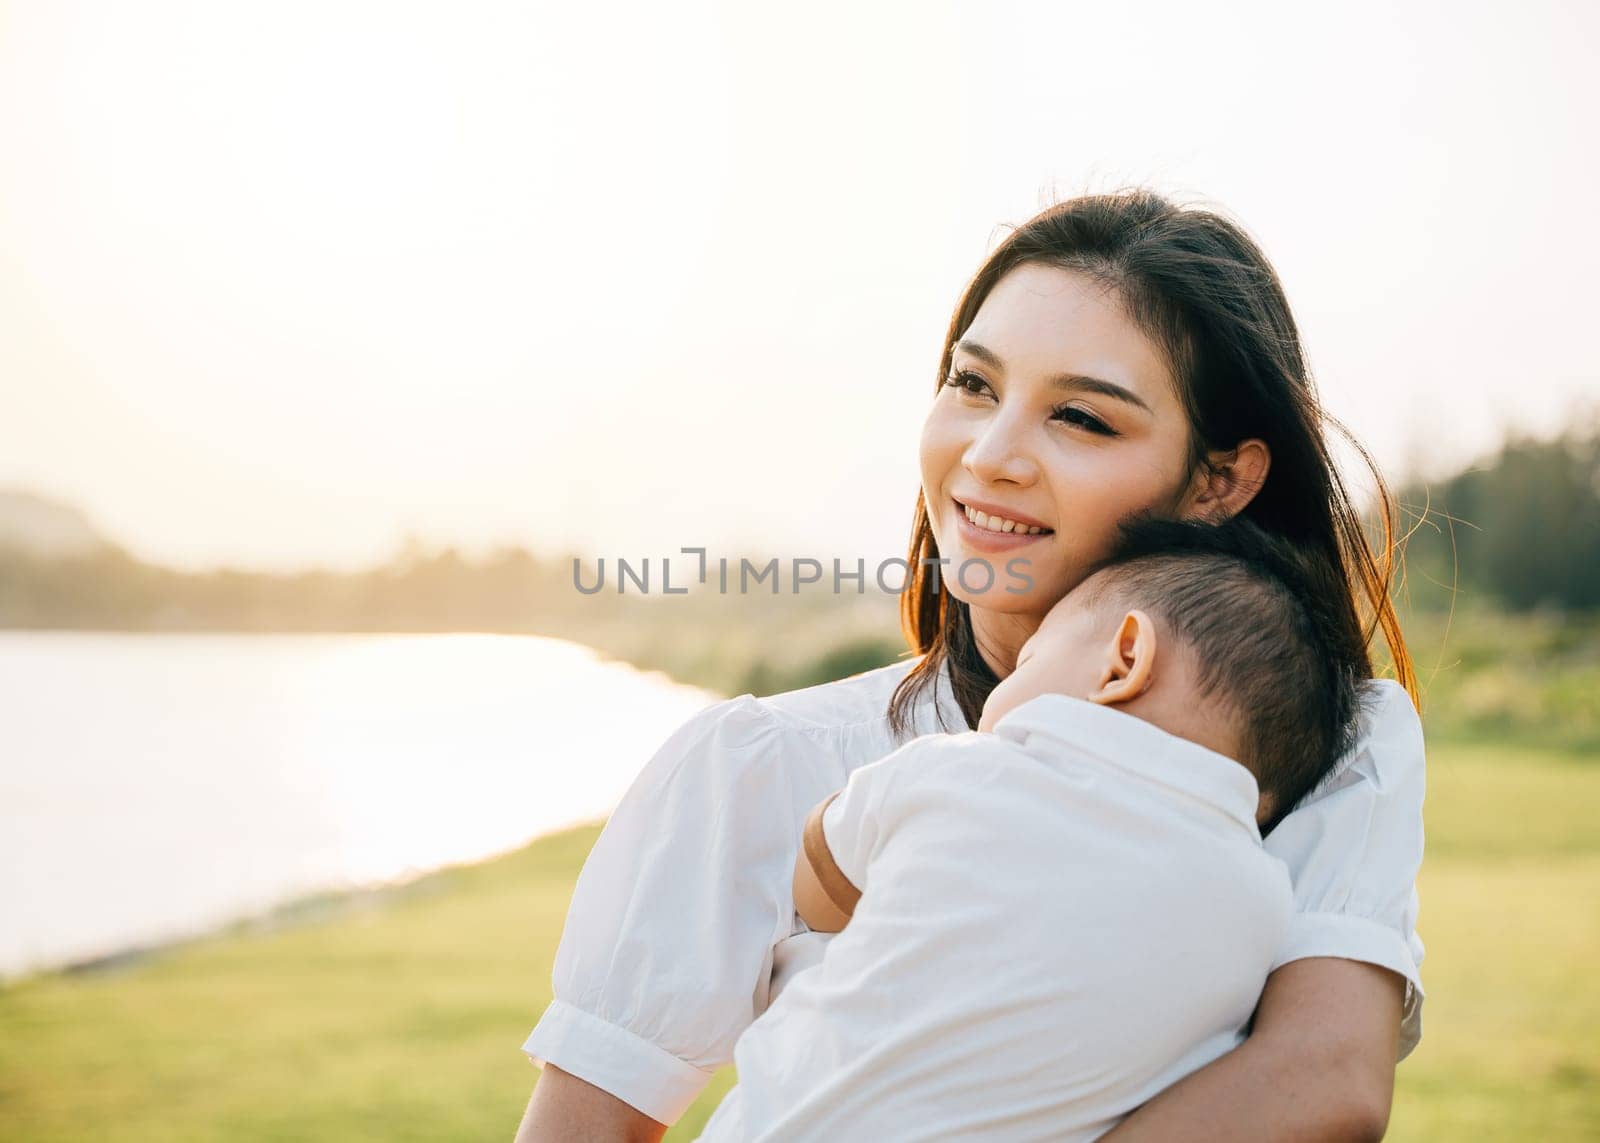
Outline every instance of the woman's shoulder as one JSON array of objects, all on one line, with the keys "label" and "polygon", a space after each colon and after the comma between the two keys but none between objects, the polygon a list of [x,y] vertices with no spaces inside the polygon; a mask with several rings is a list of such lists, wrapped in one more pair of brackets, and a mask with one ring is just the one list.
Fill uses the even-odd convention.
[{"label": "woman's shoulder", "polygon": [[1404,794],[1402,800],[1419,802],[1425,782],[1425,753],[1421,719],[1409,693],[1399,682],[1388,678],[1368,678],[1363,684],[1358,710],[1356,742],[1290,816],[1321,803],[1337,801],[1336,795],[1348,797],[1359,794],[1378,803],[1396,801],[1391,795]]},{"label": "woman's shoulder", "polygon": [[1396,707],[1401,711],[1409,713],[1412,717],[1416,717],[1416,708],[1409,693],[1401,683],[1394,679],[1385,677],[1375,677],[1364,680],[1362,702],[1369,709]]},{"label": "woman's shoulder", "polygon": [[938,729],[935,702],[943,702],[948,725],[955,706],[943,674],[917,696],[911,708],[911,727],[897,735],[889,724],[888,709],[896,688],[917,662],[912,658],[836,680],[766,696],[743,694],[715,702],[695,714],[670,737],[652,763],[658,779],[681,780],[684,768],[693,769],[701,778],[724,781],[759,771],[772,781],[783,771],[791,778],[814,773],[815,781],[839,783],[855,768],[890,752],[912,736]]},{"label": "woman's shoulder", "polygon": [[780,693],[757,700],[776,723],[791,731],[821,741],[831,742],[851,765],[891,751],[915,736],[968,729],[952,693],[946,666],[914,691],[906,710],[906,723],[898,733],[890,725],[889,708],[896,691],[921,660],[917,657],[907,659],[830,682]]},{"label": "woman's shoulder", "polygon": [[1407,690],[1396,680],[1388,678],[1370,678],[1365,682],[1360,704],[1357,744],[1347,761],[1366,777],[1379,780],[1400,770],[1421,770],[1424,764],[1423,727],[1417,708]]},{"label": "woman's shoulder", "polygon": [[808,731],[831,730],[887,717],[889,701],[896,688],[915,664],[915,660],[908,659],[843,678],[763,697],[756,700],[779,723],[796,729]]}]

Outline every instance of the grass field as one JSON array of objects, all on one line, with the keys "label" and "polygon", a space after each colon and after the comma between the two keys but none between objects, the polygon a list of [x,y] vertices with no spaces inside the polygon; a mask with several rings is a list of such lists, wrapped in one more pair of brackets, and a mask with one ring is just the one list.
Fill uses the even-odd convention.
[{"label": "grass field", "polygon": [[[493,862],[445,871],[402,888],[307,904],[268,925],[259,925],[92,972],[37,977],[0,991],[0,1139],[25,1141],[484,1140],[510,1137],[536,1074],[518,1048],[548,997],[551,964],[573,880],[597,831],[591,827],[549,838]],[[1391,1140],[1586,1140],[1600,1136],[1600,760],[1579,752],[1442,743],[1430,746],[1427,855],[1421,885],[1426,1000],[1424,1042],[1400,1069]],[[669,1138],[691,1138],[731,1077],[726,1072]]]}]

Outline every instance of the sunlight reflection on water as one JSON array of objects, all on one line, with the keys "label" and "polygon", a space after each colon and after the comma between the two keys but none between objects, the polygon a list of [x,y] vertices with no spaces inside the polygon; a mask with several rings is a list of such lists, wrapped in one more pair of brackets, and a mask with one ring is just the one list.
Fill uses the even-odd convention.
[{"label": "sunlight reflection on water", "polygon": [[199,931],[310,891],[385,880],[508,850],[541,833],[606,814],[667,734],[717,696],[621,665],[601,663],[589,649],[554,639],[485,635],[142,635],[50,632],[0,635],[0,975]]}]

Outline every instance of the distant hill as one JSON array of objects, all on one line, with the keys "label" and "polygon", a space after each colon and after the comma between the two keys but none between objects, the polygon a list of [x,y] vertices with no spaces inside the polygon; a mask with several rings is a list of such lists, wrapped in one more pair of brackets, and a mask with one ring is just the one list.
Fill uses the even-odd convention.
[{"label": "distant hill", "polygon": [[83,512],[71,506],[19,489],[0,489],[0,548],[20,549],[31,555],[54,558],[91,554],[111,546],[95,530]]}]

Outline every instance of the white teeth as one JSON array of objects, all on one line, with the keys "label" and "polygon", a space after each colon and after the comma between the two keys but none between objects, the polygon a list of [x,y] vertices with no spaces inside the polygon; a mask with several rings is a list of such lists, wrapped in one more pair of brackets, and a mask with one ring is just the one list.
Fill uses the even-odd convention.
[{"label": "white teeth", "polygon": [[1038,534],[1046,530],[1037,526],[1027,526],[999,516],[991,516],[963,504],[966,517],[978,527],[995,532],[1025,534],[1031,535]]}]

